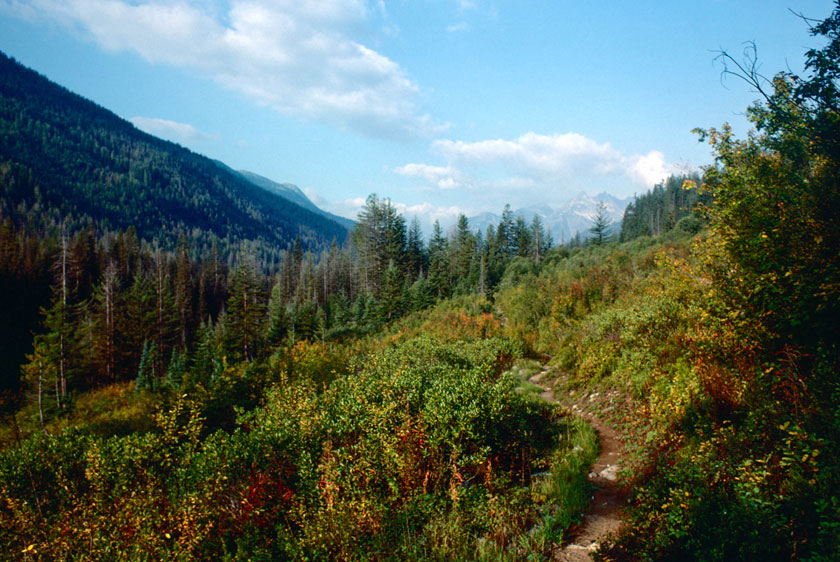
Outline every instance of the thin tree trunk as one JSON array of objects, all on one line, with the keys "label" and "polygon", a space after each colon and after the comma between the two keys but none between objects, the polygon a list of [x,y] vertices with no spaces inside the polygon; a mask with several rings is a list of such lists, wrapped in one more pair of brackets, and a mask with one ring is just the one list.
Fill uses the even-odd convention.
[{"label": "thin tree trunk", "polygon": [[38,406],[40,422],[42,429],[45,434],[49,434],[45,426],[44,416],[43,409],[43,367],[41,362],[39,360],[38,365]]},{"label": "thin tree trunk", "polygon": [[61,325],[59,335],[59,365],[61,385],[61,400],[65,399],[67,391],[66,367],[65,330],[65,326],[67,310],[67,236],[66,231],[62,231],[62,262],[61,266],[62,272],[62,310]]}]

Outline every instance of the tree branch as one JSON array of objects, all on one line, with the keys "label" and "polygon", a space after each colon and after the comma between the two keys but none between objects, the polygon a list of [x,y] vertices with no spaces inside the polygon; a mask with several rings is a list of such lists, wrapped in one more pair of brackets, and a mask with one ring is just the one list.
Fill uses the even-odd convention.
[{"label": "tree branch", "polygon": [[721,83],[725,85],[725,77],[730,76],[738,78],[746,83],[765,99],[768,103],[772,102],[763,85],[772,84],[772,81],[758,71],[758,66],[757,45],[752,41],[744,43],[743,58],[739,61],[726,50],[722,48],[716,51],[717,55],[714,60],[721,63],[723,67],[721,74]]}]

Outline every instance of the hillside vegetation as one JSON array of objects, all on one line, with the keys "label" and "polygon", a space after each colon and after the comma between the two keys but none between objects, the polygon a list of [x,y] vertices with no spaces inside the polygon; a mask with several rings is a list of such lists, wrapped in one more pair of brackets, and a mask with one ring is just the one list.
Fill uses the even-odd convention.
[{"label": "hillside vegetation", "polygon": [[133,229],[104,236],[83,230],[73,235],[38,238],[7,220],[0,232],[0,262],[6,283],[40,282],[42,315],[18,385],[5,395],[0,443],[0,542],[18,560],[552,560],[588,503],[586,473],[597,451],[597,438],[578,416],[536,397],[526,378],[549,365],[558,396],[569,396],[626,435],[623,478],[632,493],[623,530],[602,542],[594,557],[601,560],[835,560],[840,549],[840,185],[840,3],[830,17],[812,28],[823,46],[807,53],[807,77],[782,73],[767,83],[755,71],[754,62],[722,58],[764,97],[747,111],[757,129],[744,140],[734,138],[728,126],[697,132],[712,145],[717,160],[700,175],[669,179],[628,208],[618,241],[596,220],[592,243],[549,248],[541,224],[515,219],[507,208],[499,224],[476,236],[463,216],[448,237],[437,226],[426,246],[415,222],[408,228],[389,201],[370,196],[345,247],[337,245],[318,254],[290,245],[277,272],[267,272],[253,255],[239,255],[231,270],[217,259],[192,260],[186,240],[172,254],[141,245]]},{"label": "hillside vegetation", "polygon": [[807,78],[782,73],[766,84],[748,62],[734,69],[767,96],[748,110],[756,129],[746,140],[734,139],[728,126],[698,132],[716,151],[716,164],[705,170],[701,191],[713,200],[706,209],[712,228],[693,240],[681,239],[677,231],[655,241],[643,236],[617,247],[583,250],[496,296],[509,321],[507,332],[525,341],[533,350],[554,355],[553,366],[571,375],[570,390],[625,396],[627,400],[601,404],[603,412],[626,429],[632,460],[627,476],[635,492],[624,531],[598,555],[604,560],[831,560],[840,552],[840,466],[840,413],[837,408],[840,386],[840,165],[837,82],[840,9],[812,30],[825,38],[826,47],[808,52]]},{"label": "hillside vegetation", "polygon": [[180,236],[186,236],[197,255],[209,257],[214,243],[224,256],[244,242],[250,242],[267,262],[279,262],[280,252],[297,238],[314,250],[328,247],[334,239],[340,243],[347,237],[347,227],[258,186],[241,175],[173,143],[145,134],[114,114],[57,85],[0,53],[0,186],[2,190],[2,215],[34,230],[63,227],[76,230],[92,222],[102,232],[124,230],[132,226],[140,238],[173,250]]}]

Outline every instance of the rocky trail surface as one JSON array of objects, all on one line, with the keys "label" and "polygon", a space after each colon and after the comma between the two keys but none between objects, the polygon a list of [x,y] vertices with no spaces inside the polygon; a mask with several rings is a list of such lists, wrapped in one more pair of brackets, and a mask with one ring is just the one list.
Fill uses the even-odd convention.
[{"label": "rocky trail surface", "polygon": [[554,389],[541,382],[551,370],[545,366],[542,371],[531,377],[529,381],[543,388],[541,397],[547,401],[560,403],[585,419],[597,432],[600,444],[600,453],[590,469],[588,480],[594,489],[589,508],[583,514],[581,523],[572,528],[568,543],[556,550],[552,559],[565,562],[586,561],[591,560],[591,554],[595,551],[606,536],[620,530],[622,512],[627,502],[628,491],[619,484],[618,477],[622,448],[617,432],[593,414],[582,408],[569,396],[559,400],[555,396]]}]

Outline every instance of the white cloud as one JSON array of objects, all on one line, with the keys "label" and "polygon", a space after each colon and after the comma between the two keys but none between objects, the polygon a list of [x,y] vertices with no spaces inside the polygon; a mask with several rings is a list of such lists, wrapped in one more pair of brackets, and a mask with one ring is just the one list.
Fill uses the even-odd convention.
[{"label": "white cloud", "polygon": [[137,116],[129,119],[136,127],[150,134],[168,139],[177,142],[185,144],[197,141],[208,140],[218,140],[220,135],[210,135],[199,130],[192,125],[158,118]]},{"label": "white cloud", "polygon": [[358,198],[347,199],[330,203],[324,204],[322,208],[333,214],[355,220],[359,212],[366,202],[366,197],[356,197]]},{"label": "white cloud", "polygon": [[605,174],[613,173],[621,167],[624,157],[607,143],[600,144],[577,133],[570,133],[558,135],[545,135],[529,132],[514,140],[495,139],[469,143],[462,141],[438,140],[433,143],[433,148],[440,153],[450,162],[469,165],[502,167],[509,170],[529,176],[554,176],[584,171]]},{"label": "white cloud", "polygon": [[414,177],[419,178],[444,190],[453,189],[464,186],[463,174],[451,166],[444,167],[421,164],[408,164],[393,170],[399,174],[408,177]]},{"label": "white cloud", "polygon": [[627,172],[629,176],[637,181],[640,185],[652,186],[665,179],[669,174],[677,172],[677,165],[666,163],[664,154],[658,151],[652,151],[646,155],[637,156]]},{"label": "white cloud", "polygon": [[305,196],[314,204],[319,207],[324,207],[329,204],[320,194],[313,189],[308,187],[303,187],[301,189]]},{"label": "white cloud", "polygon": [[352,38],[363,30],[372,11],[382,10],[381,3],[371,6],[364,0],[233,0],[226,2],[177,0],[170,2],[150,0],[32,0],[26,6],[15,0],[6,0],[6,8],[22,16],[59,22],[73,28],[107,50],[134,52],[150,62],[189,68],[213,79],[227,87],[292,116],[323,121],[340,128],[377,136],[409,136],[438,134],[446,128],[421,112],[417,104],[419,89],[398,64]]},{"label": "white cloud", "polygon": [[664,154],[654,150],[646,154],[626,154],[614,148],[608,143],[601,143],[576,133],[546,135],[529,132],[513,140],[495,139],[472,142],[449,140],[433,141],[432,149],[446,161],[446,166],[412,163],[396,168],[395,172],[404,176],[416,177],[437,188],[467,188],[486,196],[509,194],[515,200],[517,192],[536,192],[555,197],[572,194],[581,190],[596,191],[608,190],[628,194],[640,187],[649,188],[677,169],[666,161]]},{"label": "white cloud", "polygon": [[[441,225],[449,225],[455,222],[457,218],[460,214],[471,214],[471,210],[454,205],[446,206],[435,205],[425,202],[420,204],[408,205],[401,203],[394,203],[394,207],[409,220],[416,216],[421,223],[430,226],[436,221],[440,221]],[[430,228],[425,228],[425,232],[430,233]]]}]

